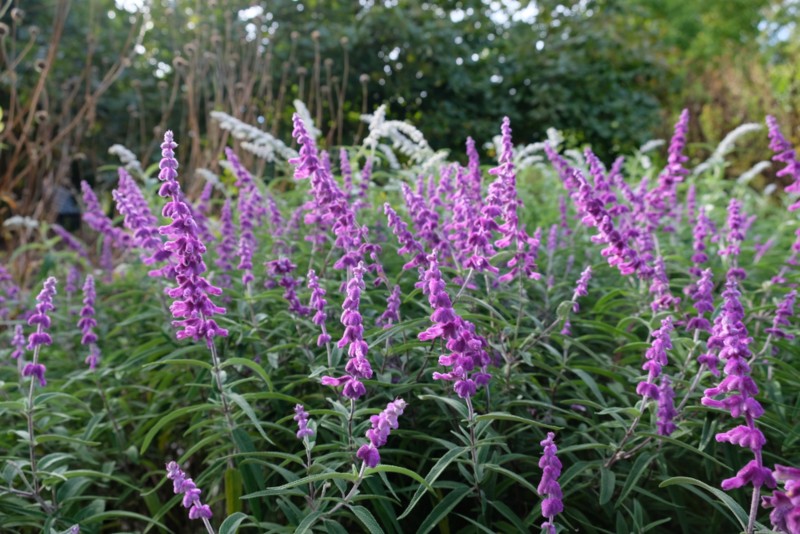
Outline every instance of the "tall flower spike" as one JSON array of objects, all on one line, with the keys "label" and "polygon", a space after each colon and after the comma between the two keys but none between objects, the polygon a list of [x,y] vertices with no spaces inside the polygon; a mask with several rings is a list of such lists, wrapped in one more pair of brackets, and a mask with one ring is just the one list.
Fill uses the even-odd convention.
[{"label": "tall flower spike", "polygon": [[95,284],[93,276],[87,274],[83,288],[84,294],[83,306],[80,312],[80,319],[77,326],[81,329],[82,334],[81,345],[89,345],[90,352],[85,361],[91,370],[95,369],[99,359],[100,353],[96,343],[98,339],[93,329],[97,326],[94,307],[96,297]]},{"label": "tall flower spike", "polygon": [[162,145],[162,159],[159,165],[160,171],[158,176],[162,183],[159,190],[159,195],[169,199],[162,211],[163,215],[173,220],[170,224],[159,228],[159,232],[169,238],[164,248],[170,251],[176,260],[175,271],[177,286],[169,289],[165,292],[176,301],[169,307],[174,317],[173,326],[179,328],[177,335],[178,339],[190,337],[196,341],[203,339],[210,348],[215,336],[227,336],[228,332],[222,328],[212,319],[213,315],[225,313],[225,309],[215,305],[208,295],[218,296],[222,293],[221,289],[210,284],[202,275],[207,269],[202,256],[206,249],[198,236],[198,229],[188,206],[183,200],[180,186],[176,179],[178,163],[174,156],[174,151],[177,145],[173,140],[172,131],[166,131]]},{"label": "tall flower spike", "polygon": [[643,365],[643,369],[648,372],[648,376],[646,380],[638,384],[636,392],[646,398],[650,398],[658,401],[660,396],[656,381],[660,377],[663,366],[667,365],[668,361],[667,353],[672,347],[670,333],[673,329],[673,324],[672,317],[669,316],[662,320],[660,328],[653,332],[653,340],[645,355],[646,362]]},{"label": "tall flower spike", "polygon": [[172,461],[166,465],[167,474],[167,478],[173,481],[173,490],[176,495],[183,494],[182,504],[185,508],[189,508],[189,519],[201,519],[205,522],[212,517],[212,512],[210,508],[207,504],[203,504],[200,497],[202,491],[198,488],[191,478],[187,478],[176,462]]},{"label": "tall flower spike", "polygon": [[435,253],[428,256],[428,269],[422,273],[422,293],[427,295],[433,311],[431,318],[432,326],[417,335],[420,341],[430,341],[441,337],[449,353],[439,355],[439,364],[451,369],[446,373],[433,372],[433,379],[453,382],[453,389],[460,398],[466,398],[474,396],[478,388],[487,385],[491,377],[487,372],[489,357],[485,349],[487,343],[485,339],[475,333],[475,325],[461,318],[454,310],[439,268]]},{"label": "tall flower spike", "polygon": [[357,452],[357,457],[363,460],[367,467],[374,468],[380,463],[380,454],[378,449],[386,444],[391,430],[397,429],[399,425],[398,418],[402,415],[407,403],[403,400],[399,398],[387,404],[389,405],[378,415],[374,415],[370,417],[371,427],[366,433],[369,442],[361,446]]},{"label": "tall flower spike", "polygon": [[674,422],[674,418],[678,415],[674,405],[674,398],[675,394],[671,384],[671,379],[667,376],[663,374],[659,388],[658,406],[657,413],[657,434],[667,436],[671,435],[677,428]]},{"label": "tall flower spike", "polygon": [[797,290],[792,290],[780,302],[776,310],[776,314],[773,321],[772,327],[765,329],[765,332],[779,338],[790,339],[794,339],[794,335],[786,332],[782,327],[791,325],[789,320],[794,314],[794,305],[797,294]]},{"label": "tall flower spike", "polygon": [[347,374],[339,378],[328,376],[322,376],[321,384],[335,387],[344,386],[343,395],[350,399],[358,399],[366,393],[366,388],[361,380],[372,378],[373,371],[369,362],[366,357],[368,346],[363,339],[363,329],[362,317],[359,310],[361,293],[364,288],[363,276],[365,271],[364,265],[361,261],[353,271],[352,276],[346,286],[346,296],[342,306],[343,310],[341,322],[345,327],[343,336],[338,343],[339,348],[348,347],[349,360],[345,368]]},{"label": "tall flower spike", "polygon": [[541,480],[537,488],[539,495],[543,497],[542,506],[542,516],[547,520],[540,526],[550,534],[557,534],[554,522],[554,517],[563,511],[562,491],[557,479],[561,475],[562,465],[557,456],[557,447],[554,441],[555,436],[554,432],[549,432],[546,439],[539,443],[543,448],[543,454],[538,464],[543,471]]},{"label": "tall flower spike", "polygon": [[55,309],[53,299],[56,293],[56,285],[57,281],[55,277],[50,277],[44,282],[43,289],[37,297],[37,304],[35,308],[35,312],[28,320],[28,324],[32,326],[36,325],[37,331],[29,335],[27,349],[34,351],[33,361],[25,365],[22,372],[22,376],[29,376],[37,378],[43,388],[46,384],[46,379],[45,377],[46,367],[38,362],[39,349],[43,345],[52,345],[52,339],[46,331],[51,325],[51,321],[48,313]]},{"label": "tall flower spike", "polygon": [[728,442],[751,450],[755,457],[738,472],[736,476],[722,481],[721,488],[726,491],[751,483],[756,491],[762,486],[775,487],[775,481],[770,470],[763,466],[762,449],[766,441],[764,436],[754,422],[765,412],[755,397],[758,393],[758,388],[751,377],[748,362],[751,352],[748,346],[752,341],[743,322],[745,314],[741,303],[737,277],[732,268],[728,273],[726,289],[723,293],[724,303],[719,323],[708,342],[709,348],[720,348],[719,358],[725,361],[725,378],[716,386],[705,390],[701,403],[705,406],[728,411],[733,418],[743,417],[745,424],[737,426],[726,432],[718,433],[714,438],[719,442]]},{"label": "tall flower spike", "polygon": [[21,324],[17,324],[15,328],[11,343],[14,348],[10,358],[18,359],[24,355],[25,351],[25,338],[23,330],[23,326]]},{"label": "tall flower spike", "polygon": [[401,289],[399,284],[393,287],[390,295],[387,300],[387,307],[383,314],[376,320],[376,324],[386,329],[390,328],[394,324],[400,321],[399,312],[401,301],[400,297],[401,295]]},{"label": "tall flower spike", "polygon": [[312,291],[309,307],[316,312],[312,320],[314,324],[321,328],[321,333],[318,338],[317,345],[322,346],[331,341],[331,336],[327,333],[326,324],[327,315],[325,311],[325,307],[328,302],[325,300],[326,290],[320,286],[319,279],[314,270],[310,269],[308,273],[308,288]]},{"label": "tall flower spike", "polygon": [[588,284],[592,276],[592,271],[591,266],[587,266],[582,273],[576,285],[572,298],[573,305],[572,309],[574,313],[578,313],[580,309],[577,299],[582,296],[588,295]]}]

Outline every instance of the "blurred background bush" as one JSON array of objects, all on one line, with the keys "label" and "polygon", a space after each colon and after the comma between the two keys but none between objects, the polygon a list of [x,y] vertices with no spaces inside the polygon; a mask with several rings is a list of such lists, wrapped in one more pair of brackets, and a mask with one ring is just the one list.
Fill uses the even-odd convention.
[{"label": "blurred background bush", "polygon": [[[535,0],[467,0],[426,2],[421,0],[274,0],[267,3],[242,0],[1,0],[0,5],[0,106],[3,110],[0,155],[0,221],[16,213],[49,219],[73,209],[69,195],[83,178],[97,185],[115,174],[99,172],[103,164],[117,161],[106,152],[113,143],[125,144],[146,166],[155,160],[160,133],[170,127],[183,142],[179,156],[187,178],[199,167],[218,171],[217,161],[229,138],[208,115],[213,110],[223,111],[288,140],[293,99],[304,101],[330,146],[353,144],[364,132],[358,116],[386,102],[393,118],[412,120],[435,148],[446,147],[459,158],[468,132],[483,144],[491,139],[503,114],[511,117],[516,143],[543,139],[548,126],[562,130],[571,146],[589,144],[605,159],[654,138],[667,137],[677,111],[688,106],[694,118],[690,139],[695,156],[702,159],[729,130],[746,121],[761,122],[766,112],[777,114],[794,144],[800,144],[800,43],[797,26],[800,4],[797,0]],[[765,152],[766,137],[741,148],[732,176],[740,174]]]}]

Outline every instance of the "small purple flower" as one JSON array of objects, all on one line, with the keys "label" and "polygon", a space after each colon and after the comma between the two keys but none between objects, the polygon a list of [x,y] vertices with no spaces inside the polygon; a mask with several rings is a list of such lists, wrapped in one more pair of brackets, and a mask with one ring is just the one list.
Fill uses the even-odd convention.
[{"label": "small purple flower", "polygon": [[216,248],[217,252],[217,257],[214,264],[222,271],[217,277],[221,288],[231,287],[231,278],[228,273],[233,270],[233,263],[237,245],[236,231],[232,216],[231,205],[231,201],[228,197],[222,207],[220,216],[221,238]]},{"label": "small purple flower", "polygon": [[387,300],[387,307],[383,314],[376,320],[376,324],[386,329],[390,328],[394,324],[400,321],[399,313],[401,289],[399,285],[395,285]]},{"label": "small purple flower", "polygon": [[800,469],[776,464],[772,474],[774,479],[784,484],[784,491],[774,491],[772,495],[762,497],[762,507],[774,509],[770,514],[770,521],[775,529],[786,534],[800,534]]},{"label": "small purple flower", "polygon": [[202,256],[206,250],[205,245],[199,239],[197,226],[186,203],[182,199],[181,188],[176,179],[178,163],[174,156],[174,150],[177,146],[170,131],[166,131],[162,145],[162,158],[158,177],[162,183],[159,190],[159,195],[169,199],[162,211],[163,215],[173,221],[169,224],[159,228],[159,232],[170,240],[163,247],[172,253],[176,261],[175,272],[177,286],[166,291],[167,295],[175,300],[170,309],[175,320],[172,325],[180,329],[177,334],[178,339],[190,337],[196,341],[203,338],[210,347],[215,336],[227,336],[228,331],[218,326],[211,317],[216,314],[225,314],[225,309],[214,304],[208,295],[221,296],[221,289],[210,284],[202,275],[207,269]]},{"label": "small purple flower", "polygon": [[364,288],[363,276],[365,272],[363,261],[353,269],[352,276],[346,286],[346,296],[342,306],[343,311],[340,322],[346,327],[343,336],[338,343],[339,348],[348,347],[349,360],[345,368],[347,374],[339,378],[324,375],[321,380],[322,385],[335,387],[344,386],[343,395],[350,399],[358,399],[366,393],[366,388],[361,381],[372,377],[373,372],[367,357],[368,345],[363,339],[363,329],[362,317],[359,311],[361,293]]},{"label": "small purple flower", "polygon": [[21,324],[17,324],[15,328],[11,343],[14,348],[10,358],[18,359],[24,355],[25,351],[25,338],[23,330],[23,326]]},{"label": "small purple flower", "polygon": [[305,410],[303,404],[297,404],[294,410],[296,415],[292,418],[298,423],[298,430],[296,433],[297,438],[302,440],[307,437],[310,438],[314,436],[314,430],[308,426],[309,419],[309,415]]},{"label": "small purple flower", "polygon": [[363,460],[367,467],[374,468],[380,463],[380,459],[379,448],[386,444],[391,430],[397,429],[399,425],[398,420],[402,414],[407,404],[404,400],[399,398],[387,404],[389,405],[378,415],[374,415],[369,418],[372,426],[366,433],[369,442],[361,446],[357,452],[357,457]]},{"label": "small purple flower", "polygon": [[325,307],[327,303],[325,299],[326,291],[320,286],[318,277],[313,269],[310,269],[308,273],[308,288],[312,291],[309,307],[316,312],[312,320],[314,324],[321,328],[321,333],[318,338],[317,345],[322,346],[331,341],[331,336],[327,333],[326,324],[327,315],[325,311]]},{"label": "small purple flower", "polygon": [[85,181],[81,181],[81,186],[86,209],[83,215],[83,219],[91,228],[100,233],[117,248],[128,248],[131,243],[130,236],[120,229],[113,226],[113,221],[106,215],[101,206],[99,200],[89,184]]},{"label": "small purple flower", "polygon": [[80,270],[77,265],[72,264],[68,270],[65,285],[65,293],[69,296],[75,293],[78,289],[78,285],[80,278]]},{"label": "small purple flower", "polygon": [[781,326],[791,326],[789,319],[794,316],[794,305],[797,294],[797,290],[791,290],[781,301],[776,310],[776,314],[771,328],[766,328],[765,332],[779,338],[792,339],[796,336],[785,331]]},{"label": "small purple flower", "polygon": [[167,474],[167,478],[173,481],[173,490],[176,495],[183,494],[182,504],[185,508],[189,508],[189,519],[202,519],[205,521],[212,517],[212,512],[210,508],[207,504],[203,504],[200,499],[201,491],[196,485],[191,478],[187,478],[176,462],[172,461],[166,465]]},{"label": "small purple flower", "polygon": [[556,530],[554,522],[554,517],[563,511],[563,494],[558,480],[563,466],[557,456],[557,447],[554,441],[555,436],[554,432],[549,432],[546,439],[539,443],[543,448],[543,454],[538,463],[539,467],[543,470],[541,480],[536,490],[543,499],[541,507],[542,515],[547,520],[540,526],[550,534],[555,534]]},{"label": "small purple flower", "polygon": [[728,215],[727,219],[725,240],[727,246],[718,252],[722,256],[733,256],[734,262],[740,251],[740,244],[745,239],[746,227],[746,220],[742,212],[742,205],[740,201],[734,198],[730,200],[727,211]]},{"label": "small purple flower", "polygon": [[578,313],[580,309],[577,299],[582,296],[588,295],[588,284],[592,276],[592,271],[591,266],[587,266],[582,273],[576,285],[572,298],[573,305],[572,309],[574,313]]}]

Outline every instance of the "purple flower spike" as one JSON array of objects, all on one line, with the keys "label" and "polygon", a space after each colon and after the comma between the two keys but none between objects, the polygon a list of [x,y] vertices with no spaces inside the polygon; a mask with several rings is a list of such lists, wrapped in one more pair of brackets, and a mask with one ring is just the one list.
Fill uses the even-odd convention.
[{"label": "purple flower spike", "polygon": [[378,415],[371,416],[370,419],[372,426],[366,433],[369,442],[361,446],[357,452],[357,457],[363,460],[367,467],[374,468],[380,463],[380,455],[378,449],[386,444],[391,430],[397,429],[399,425],[398,420],[402,414],[407,404],[404,400],[399,398],[387,404],[389,405]]},{"label": "purple flower spike", "polygon": [[400,295],[401,297],[401,289],[399,285],[395,285],[393,288],[391,293],[387,300],[387,307],[383,314],[376,320],[376,324],[386,329],[390,328],[394,324],[400,321],[399,313],[399,309],[401,302]]},{"label": "purple flower spike", "polygon": [[662,256],[658,256],[655,261],[653,277],[649,290],[654,297],[651,303],[651,309],[655,312],[672,308],[677,308],[680,302],[680,298],[675,297],[671,294],[665,265]]},{"label": "purple flower spike", "polygon": [[57,224],[53,224],[51,228],[57,236],[58,235],[67,247],[75,252],[80,256],[84,258],[88,258],[88,254],[83,244],[69,232],[61,226]]},{"label": "purple flower spike", "polygon": [[289,311],[299,316],[303,317],[309,315],[311,310],[300,302],[300,301],[295,289],[301,286],[301,280],[293,277],[292,274],[296,268],[295,264],[285,257],[278,258],[280,259],[270,261],[265,264],[269,278],[265,284],[265,287],[272,288],[279,286],[284,288],[283,298],[289,303]]},{"label": "purple flower spike", "polygon": [[312,268],[308,273],[308,287],[312,292],[309,307],[316,312],[312,320],[314,324],[321,328],[321,333],[318,338],[317,345],[321,346],[331,341],[331,337],[326,330],[326,323],[327,315],[325,311],[325,307],[327,303],[325,299],[326,291],[320,286],[318,277]]},{"label": "purple flower spike", "polygon": [[183,494],[182,504],[185,508],[189,508],[189,519],[202,519],[206,521],[212,517],[212,512],[210,508],[207,504],[203,504],[200,499],[201,491],[195,484],[191,478],[187,478],[176,462],[172,461],[166,465],[167,474],[167,478],[173,481],[173,490],[176,495]]},{"label": "purple flower spike", "polygon": [[555,436],[554,432],[549,432],[546,439],[539,443],[543,448],[543,454],[538,463],[539,467],[543,470],[542,477],[537,489],[538,494],[543,497],[542,506],[542,515],[547,520],[540,526],[550,534],[557,534],[554,522],[554,517],[563,511],[563,494],[558,480],[563,466],[557,456],[557,447],[554,441]]},{"label": "purple flower spike", "polygon": [[[677,184],[683,181],[688,172],[683,165],[689,159],[682,154],[686,144],[689,116],[688,109],[684,109],[674,129],[674,133],[669,146],[667,165],[659,176],[657,186],[646,194],[648,230],[654,230],[660,226],[665,217],[674,217],[674,210],[677,204]],[[668,223],[664,228],[667,231],[673,231],[672,223]]]},{"label": "purple flower spike", "polygon": [[24,355],[25,351],[25,337],[23,331],[23,326],[19,324],[15,326],[15,328],[11,343],[14,348],[14,350],[11,355],[11,358],[18,359]]},{"label": "purple flower spike", "polygon": [[658,401],[660,397],[656,381],[660,377],[662,368],[668,363],[667,353],[672,347],[670,333],[673,329],[673,321],[671,315],[661,321],[661,327],[653,332],[653,340],[645,355],[646,362],[642,366],[645,371],[649,371],[646,381],[638,383],[636,391],[646,399],[649,398]]},{"label": "purple flower spike", "polygon": [[678,428],[673,421],[678,414],[674,405],[674,398],[675,394],[668,376],[664,375],[659,386],[659,391],[657,415],[657,431],[658,435],[669,436]]},{"label": "purple flower spike", "polygon": [[694,302],[693,307],[697,312],[697,316],[691,318],[687,324],[687,330],[691,332],[698,330],[709,331],[711,326],[709,320],[704,317],[705,313],[713,312],[714,308],[713,303],[713,289],[714,285],[712,279],[713,274],[710,268],[702,271],[700,279],[697,283],[690,286],[689,296]]},{"label": "purple flower spike", "polygon": [[791,326],[789,319],[794,315],[794,305],[797,294],[797,290],[791,290],[780,303],[777,308],[772,327],[765,329],[765,332],[779,338],[788,339],[792,339],[796,336],[785,331],[781,326]]},{"label": "purple flower spike", "polygon": [[402,247],[397,251],[399,255],[413,254],[413,258],[402,267],[405,270],[418,267],[425,267],[427,263],[425,251],[422,246],[408,229],[408,225],[399,216],[389,203],[384,203],[384,212],[387,216],[388,224]]},{"label": "purple flower spike", "polygon": [[166,131],[162,145],[162,158],[160,165],[159,179],[162,183],[159,190],[159,195],[169,199],[162,211],[164,216],[173,220],[170,224],[159,228],[160,233],[167,236],[168,241],[163,247],[172,253],[176,261],[175,272],[177,286],[166,291],[170,297],[176,299],[170,308],[175,321],[171,324],[179,329],[177,339],[190,337],[196,341],[203,339],[210,348],[215,336],[227,336],[228,331],[218,326],[211,317],[216,314],[225,314],[225,309],[215,305],[208,295],[218,296],[222,293],[221,289],[210,284],[202,275],[207,269],[202,256],[206,249],[198,235],[198,229],[189,207],[183,200],[180,186],[176,179],[178,163],[174,156],[174,151],[177,145],[173,140],[172,131]]},{"label": "purple flower spike", "polygon": [[[777,176],[781,177],[786,176],[790,177],[794,182],[786,187],[785,191],[791,193],[800,193],[800,162],[797,158],[794,147],[785,139],[780,130],[776,119],[772,116],[767,116],[766,121],[769,131],[770,147],[776,154],[772,157],[773,161],[780,162],[786,164],[785,168],[777,172]],[[789,206],[789,211],[794,211],[800,208],[800,200]]]},{"label": "purple flower spike", "polygon": [[339,378],[324,376],[321,380],[321,384],[335,387],[344,386],[343,395],[350,399],[358,399],[366,393],[366,388],[361,381],[372,377],[373,372],[370,364],[366,357],[368,348],[366,343],[363,339],[363,329],[362,317],[359,311],[361,293],[364,288],[363,276],[366,270],[362,261],[353,270],[352,276],[346,286],[346,296],[342,306],[343,310],[341,322],[345,327],[343,336],[338,343],[339,348],[348,347],[349,360],[345,368],[347,374]]},{"label": "purple flower spike", "polygon": [[[719,356],[725,363],[724,371],[726,376],[717,386],[705,390],[701,403],[705,406],[728,411],[733,418],[743,417],[745,423],[726,432],[718,433],[715,437],[718,442],[728,442],[751,450],[756,457],[739,471],[736,476],[725,480],[721,484],[722,489],[726,491],[751,483],[756,487],[764,485],[774,488],[776,483],[769,469],[764,467],[761,452],[766,440],[762,432],[756,427],[755,420],[763,414],[764,410],[755,397],[758,393],[758,388],[750,375],[748,360],[752,355],[748,346],[752,341],[743,322],[745,314],[741,304],[737,277],[732,268],[728,273],[726,289],[723,293],[724,305],[708,341],[708,347],[720,349]],[[722,401],[716,398],[722,396]]]},{"label": "purple flower spike", "polygon": [[84,305],[80,312],[80,319],[77,327],[81,329],[82,334],[81,345],[90,345],[96,342],[98,338],[92,329],[97,326],[97,322],[94,318],[95,313],[94,306],[96,296],[94,279],[92,275],[87,275],[83,286],[84,296],[83,303]]},{"label": "purple flower spike", "polygon": [[292,418],[298,423],[298,430],[296,433],[297,438],[302,440],[307,437],[310,438],[314,436],[314,430],[308,427],[309,415],[305,410],[303,404],[297,404],[294,410],[296,415]]},{"label": "purple flower spike", "polygon": [[588,295],[588,284],[592,276],[592,271],[591,266],[587,266],[582,273],[576,285],[572,298],[573,306],[572,308],[574,313],[578,313],[580,309],[577,299],[582,296]]},{"label": "purple flower spike", "polygon": [[434,311],[431,316],[432,326],[418,335],[418,340],[427,341],[442,338],[449,353],[440,355],[438,364],[451,369],[445,373],[433,372],[433,379],[451,382],[457,395],[462,398],[473,397],[478,388],[488,384],[491,377],[486,371],[490,360],[486,351],[487,341],[475,333],[475,326],[456,314],[440,272],[435,252],[428,256],[429,268],[422,274],[422,285],[423,293],[428,295],[429,302]]},{"label": "purple flower spike", "polygon": [[762,507],[774,509],[770,514],[770,520],[775,530],[788,534],[800,534],[800,469],[776,464],[772,474],[775,480],[784,483],[784,491],[774,491],[771,496],[762,498]]},{"label": "purple flower spike", "polygon": [[86,181],[82,181],[81,186],[86,209],[83,215],[83,219],[91,228],[100,233],[116,247],[125,249],[129,247],[131,243],[130,236],[122,230],[113,226],[113,221],[106,215],[101,206],[99,200],[91,187]]},{"label": "purple flower spike", "polygon": [[45,330],[49,328],[52,323],[47,313],[55,309],[53,299],[56,293],[56,285],[57,281],[54,277],[50,277],[44,282],[43,289],[37,297],[37,304],[35,308],[35,312],[28,320],[28,325],[37,325],[37,331],[29,336],[27,350],[33,350],[42,345],[48,345],[52,344],[52,340]]},{"label": "purple flower spike", "polygon": [[229,272],[233,270],[234,256],[236,252],[237,246],[236,230],[233,221],[230,198],[227,198],[222,208],[220,216],[220,227],[221,238],[217,248],[217,257],[214,263],[222,272],[216,276],[221,288],[227,288],[231,286],[231,278]]},{"label": "purple flower spike", "polygon": [[37,378],[43,388],[46,384],[46,379],[45,377],[46,367],[38,362],[39,349],[43,345],[48,345],[52,344],[52,338],[45,330],[50,327],[51,321],[48,312],[55,309],[53,299],[56,293],[56,286],[57,280],[53,277],[49,277],[44,283],[42,290],[36,299],[37,303],[34,314],[32,314],[28,320],[29,325],[36,325],[36,332],[29,335],[27,349],[34,350],[33,361],[24,366],[22,373],[25,377],[29,376]]}]

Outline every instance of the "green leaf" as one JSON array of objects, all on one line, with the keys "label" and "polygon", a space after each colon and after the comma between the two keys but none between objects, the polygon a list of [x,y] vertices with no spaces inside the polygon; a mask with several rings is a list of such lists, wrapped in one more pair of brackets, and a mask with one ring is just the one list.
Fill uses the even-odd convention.
[{"label": "green leaf", "polygon": [[[444,471],[454,460],[468,451],[465,447],[451,449],[437,461],[435,465],[431,469],[425,479],[428,485],[432,485]],[[406,517],[414,508],[421,498],[424,492],[424,487],[419,487],[410,502],[406,509],[398,518],[400,520]]]},{"label": "green leaf", "polygon": [[314,524],[323,516],[322,512],[316,511],[306,516],[301,523],[300,523],[295,531],[295,534],[304,534],[309,531]]},{"label": "green leaf", "polygon": [[603,506],[611,500],[615,488],[616,474],[608,468],[604,467],[600,469],[600,488],[599,505]]},{"label": "green leaf", "polygon": [[476,416],[476,421],[490,421],[497,420],[508,421],[530,425],[557,431],[563,429],[560,427],[546,424],[519,416],[504,412],[491,412],[489,413]]},{"label": "green leaf", "polygon": [[271,380],[265,369],[261,365],[254,361],[249,359],[236,357],[234,358],[229,358],[220,364],[220,368],[225,368],[231,366],[238,365],[246,367],[258,375],[265,383],[269,392],[273,391],[273,385]]},{"label": "green leaf", "polygon": [[140,454],[144,454],[145,452],[156,435],[161,429],[173,421],[187,414],[203,410],[208,410],[210,411],[216,409],[215,405],[208,403],[191,406],[186,406],[173,411],[170,413],[159,418],[157,421],[144,437],[140,450]]},{"label": "green leaf", "polygon": [[429,491],[433,492],[433,489],[429,483],[418,474],[408,469],[397,466],[380,464],[374,468],[368,468],[365,472],[365,476],[375,473],[388,472],[402,474],[411,478],[412,478],[418,482]]},{"label": "green leaf", "polygon": [[240,472],[234,468],[227,468],[225,472],[224,479],[226,513],[230,516],[242,510],[242,504],[241,500],[242,492],[242,477]]},{"label": "green leaf", "polygon": [[371,534],[384,534],[384,532],[370,511],[366,508],[362,506],[347,506],[365,526]]},{"label": "green leaf", "polygon": [[638,456],[630,472],[628,473],[627,478],[616,504],[616,507],[621,507],[625,500],[645,471],[655,456],[643,454]]},{"label": "green leaf", "polygon": [[222,523],[219,528],[218,534],[234,534],[238,531],[239,527],[243,521],[245,521],[248,517],[247,515],[241,512],[236,512],[229,515]]},{"label": "green leaf", "polygon": [[238,394],[232,392],[222,393],[227,396],[232,400],[242,409],[254,425],[262,437],[270,444],[274,445],[274,443],[267,435],[263,429],[260,422],[253,409],[244,397]]},{"label": "green leaf", "polygon": [[659,486],[662,488],[674,485],[685,486],[696,486],[703,489],[714,496],[726,506],[732,513],[740,525],[741,530],[745,530],[749,519],[749,515],[736,501],[723,491],[691,477],[672,477],[662,482]]},{"label": "green leaf", "polygon": [[326,473],[320,473],[301,478],[283,485],[270,488],[243,496],[242,499],[253,499],[258,497],[275,495],[280,493],[285,490],[311,483],[319,481],[339,479],[350,481],[354,481],[357,475],[350,473],[328,472]]},{"label": "green leaf", "polygon": [[447,517],[447,516],[465,497],[471,493],[471,488],[462,485],[454,489],[449,493],[436,505],[417,530],[417,534],[426,534]]}]

